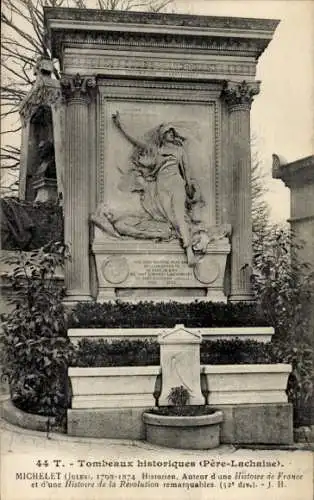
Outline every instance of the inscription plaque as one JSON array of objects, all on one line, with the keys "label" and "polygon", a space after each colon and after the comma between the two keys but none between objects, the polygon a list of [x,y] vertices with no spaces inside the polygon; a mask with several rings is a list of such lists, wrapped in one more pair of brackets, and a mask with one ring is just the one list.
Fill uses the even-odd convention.
[{"label": "inscription plaque", "polygon": [[187,266],[185,258],[170,258],[166,260],[146,259],[136,259],[133,263],[136,267],[136,272],[137,282],[145,285],[152,286],[187,286],[190,284],[191,280],[194,281],[194,277],[193,270]]},{"label": "inscription plaque", "polygon": [[137,290],[151,289],[150,297],[154,296],[153,289],[158,290],[158,298],[160,290],[165,290],[165,298],[179,297],[177,289],[182,288],[182,297],[186,297],[188,291],[192,289],[191,298],[196,288],[205,290],[206,300],[225,301],[223,286],[224,275],[227,255],[230,251],[230,244],[226,238],[219,241],[209,246],[206,255],[197,255],[198,261],[195,266],[189,267],[184,251],[176,241],[165,243],[158,243],[146,241],[137,241],[135,245],[133,241],[123,240],[119,245],[113,240],[100,243],[94,243],[94,249],[98,271],[99,285],[98,300],[102,301],[116,299],[122,289]]}]

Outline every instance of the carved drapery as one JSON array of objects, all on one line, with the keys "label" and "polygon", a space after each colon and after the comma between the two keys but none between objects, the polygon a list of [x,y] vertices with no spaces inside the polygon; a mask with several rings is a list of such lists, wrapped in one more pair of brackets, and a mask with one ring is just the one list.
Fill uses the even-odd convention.
[{"label": "carved drapery", "polygon": [[252,300],[251,283],[252,249],[252,227],[251,204],[251,161],[250,138],[250,110],[253,99],[259,92],[259,82],[250,83],[244,82],[225,82],[222,97],[228,107],[229,113],[229,168],[230,220],[232,227],[231,277],[231,288],[229,300],[235,302]]},{"label": "carved drapery", "polygon": [[89,111],[88,107],[96,87],[96,80],[92,78],[84,78],[77,74],[73,76],[63,76],[61,83],[66,104],[66,153],[64,210],[65,228],[65,241],[69,246],[71,258],[66,264],[65,279],[67,302],[90,300],[89,239],[89,194],[90,190],[89,181],[90,176],[89,167],[90,148],[89,127]]}]

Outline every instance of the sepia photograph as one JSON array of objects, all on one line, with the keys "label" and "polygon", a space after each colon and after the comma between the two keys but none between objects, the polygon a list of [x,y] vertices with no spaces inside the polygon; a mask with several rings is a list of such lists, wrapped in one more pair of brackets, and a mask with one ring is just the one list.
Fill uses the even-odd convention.
[{"label": "sepia photograph", "polygon": [[0,396],[0,500],[313,500],[314,394],[314,0],[3,0],[1,11],[1,115]]}]

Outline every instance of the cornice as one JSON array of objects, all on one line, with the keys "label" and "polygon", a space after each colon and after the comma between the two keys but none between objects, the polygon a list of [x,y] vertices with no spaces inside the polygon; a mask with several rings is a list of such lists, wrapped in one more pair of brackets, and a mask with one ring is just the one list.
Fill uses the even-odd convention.
[{"label": "cornice", "polygon": [[300,159],[290,163],[288,163],[280,156],[276,154],[273,154],[272,177],[276,179],[280,179],[284,182],[287,187],[299,186],[310,183],[314,183],[314,154]]},{"label": "cornice", "polygon": [[53,57],[61,57],[64,46],[74,45],[105,45],[115,47],[147,47],[179,49],[202,50],[243,55],[251,55],[258,58],[265,49],[272,37],[278,22],[277,20],[198,16],[171,14],[112,11],[107,11],[53,8],[45,8],[45,25],[50,38]]},{"label": "cornice", "polygon": [[62,54],[64,47],[75,47],[80,46],[113,48],[115,50],[121,50],[129,48],[150,49],[160,50],[165,49],[169,49],[177,51],[187,50],[204,53],[231,55],[259,57],[268,44],[268,40],[262,39],[239,38],[231,37],[225,38],[221,36],[217,37],[192,36],[186,37],[181,35],[169,34],[131,33],[87,31],[79,31],[71,32],[63,29],[52,32],[52,46],[55,56],[58,57]]},{"label": "cornice", "polygon": [[44,7],[44,14],[45,24],[52,20],[61,20],[100,23],[124,23],[162,26],[193,27],[199,27],[209,29],[231,29],[255,31],[273,32],[280,21],[272,19],[250,18],[215,16],[208,16],[181,14],[155,13],[151,12],[120,11],[89,9],[64,8]]}]

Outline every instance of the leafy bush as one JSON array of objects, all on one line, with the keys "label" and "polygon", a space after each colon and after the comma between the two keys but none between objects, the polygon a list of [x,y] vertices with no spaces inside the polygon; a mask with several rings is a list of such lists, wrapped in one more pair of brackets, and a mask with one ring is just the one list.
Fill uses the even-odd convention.
[{"label": "leafy bush", "polygon": [[301,342],[313,343],[313,336],[309,326],[309,316],[308,311],[309,303],[314,300],[314,276],[308,264],[301,261],[298,255],[302,247],[302,242],[299,242],[287,228],[272,226],[255,247],[254,263],[253,286],[257,300],[268,323],[275,328],[275,339],[297,343]]},{"label": "leafy bush", "polygon": [[314,381],[313,358],[313,350],[306,345],[299,345],[293,348],[285,345],[283,349],[285,352],[285,362],[292,364],[292,372],[289,378],[288,387],[287,389],[288,399],[293,405],[294,417],[294,423],[295,427],[303,426],[314,425],[314,393],[313,389]]},{"label": "leafy bush", "polygon": [[62,304],[63,291],[57,284],[54,278],[56,267],[63,264],[66,253],[64,246],[57,243],[32,252],[20,252],[8,261],[13,265],[13,271],[9,277],[15,294],[14,301],[15,308],[4,319],[4,352],[5,364],[3,373],[9,380],[12,401],[21,409],[33,413],[55,416],[59,414],[68,406],[67,395],[67,367],[72,361],[73,349],[66,335],[66,314]]},{"label": "leafy bush", "polygon": [[177,324],[183,324],[188,327],[248,326],[265,326],[269,324],[266,319],[255,305],[242,303],[236,304],[210,303],[196,301],[190,304],[184,304],[176,302],[163,303],[143,302],[136,304],[126,303],[118,301],[114,303],[81,303],[75,307],[69,319],[69,326],[73,328],[115,328],[122,327],[126,328],[173,327]]},{"label": "leafy bush", "polygon": [[274,353],[272,344],[266,344],[255,341],[249,340],[244,341],[237,338],[232,340],[216,340],[218,341],[203,340],[201,344],[201,348],[200,352],[201,356],[201,364],[219,365],[224,364],[269,364],[282,362],[284,356],[277,355],[278,353]]},{"label": "leafy bush", "polygon": [[289,380],[288,389],[288,397],[294,408],[294,418],[295,426],[314,424],[313,355],[314,342],[313,331],[310,324],[311,306],[314,299],[314,275],[309,264],[301,260],[303,244],[292,231],[287,228],[269,224],[254,241],[254,262],[253,287],[260,306],[268,321],[275,329],[275,344],[274,349],[283,356],[285,361],[292,364],[293,370]]}]

